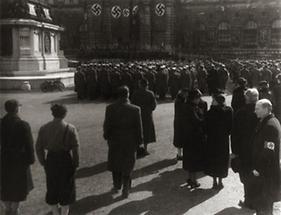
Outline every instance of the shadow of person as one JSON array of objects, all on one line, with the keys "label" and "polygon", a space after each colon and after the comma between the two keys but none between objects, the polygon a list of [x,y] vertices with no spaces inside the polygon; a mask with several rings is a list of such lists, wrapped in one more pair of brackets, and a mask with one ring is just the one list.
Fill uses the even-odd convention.
[{"label": "shadow of person", "polygon": [[[132,179],[133,179],[145,176],[156,173],[156,172],[169,166],[174,165],[177,163],[175,159],[165,159],[160,161],[136,170],[133,172]],[[78,169],[76,175],[76,179],[90,177],[104,172],[107,171],[107,163],[106,161],[90,167],[85,167]]]},{"label": "shadow of person", "polygon": [[252,215],[256,213],[252,210],[239,208],[232,207],[228,207],[230,208],[226,208],[219,212],[214,215]]},{"label": "shadow of person", "polygon": [[[158,215],[167,214],[183,214],[185,213],[195,206],[205,201],[218,193],[219,192],[211,189],[200,189],[190,190],[187,188],[180,188],[180,184],[181,184],[183,180],[182,175],[182,169],[176,169],[172,171],[167,171],[162,173],[157,177],[150,181],[146,183],[141,184],[132,189],[129,198],[130,202],[127,203],[113,209],[109,214],[112,215],[122,215],[127,214],[134,215],[143,213],[146,214],[160,214]],[[138,193],[141,193],[145,191],[148,192],[150,191],[151,195],[148,197],[141,200],[137,200]]]},{"label": "shadow of person", "polygon": [[85,167],[77,170],[76,177],[76,179],[90,177],[94,175],[99,174],[106,171],[107,169],[107,162],[104,162],[100,163],[96,165],[89,167]]},{"label": "shadow of person", "polygon": [[142,177],[153,174],[160,170],[173,165],[177,164],[177,161],[174,159],[166,159],[159,161],[134,171],[133,170],[132,179],[136,179],[137,178]]},{"label": "shadow of person", "polygon": [[112,192],[108,192],[100,195],[96,195],[90,196],[87,197],[77,201],[75,204],[70,207],[70,215],[78,215],[86,214],[97,209],[114,203],[115,202],[122,200],[121,196],[117,197],[118,198],[113,198],[113,194]]}]

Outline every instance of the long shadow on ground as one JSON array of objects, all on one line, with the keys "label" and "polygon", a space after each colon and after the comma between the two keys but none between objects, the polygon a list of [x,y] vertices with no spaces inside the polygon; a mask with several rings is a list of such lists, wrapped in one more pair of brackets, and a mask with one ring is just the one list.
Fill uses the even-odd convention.
[{"label": "long shadow on ground", "polygon": [[[177,163],[175,159],[166,159],[160,161],[144,167],[140,169],[135,170],[133,173],[132,177],[133,179],[141,177],[155,173],[159,170],[165,168],[169,166],[174,165]],[[103,162],[91,167],[86,167],[79,169],[78,170],[76,174],[76,179],[90,177],[103,172],[107,171],[107,162]]]},{"label": "long shadow on ground", "polygon": [[256,212],[249,210],[247,211],[249,212],[245,212],[245,209],[243,209],[232,207],[228,207],[230,208],[226,208],[219,212],[214,215],[247,215],[245,214],[249,215],[253,214]]},{"label": "long shadow on ground", "polygon": [[142,200],[132,201],[126,204],[120,206],[112,210],[109,214],[112,215],[122,215],[126,214],[135,215],[143,213],[147,214],[156,215],[179,215],[185,213],[195,206],[205,201],[213,196],[217,194],[217,191],[210,189],[202,189],[190,190],[187,188],[180,188],[180,184],[182,183],[182,177],[178,177],[182,174],[182,169],[175,169],[177,170],[163,172],[159,177],[155,178],[151,181],[143,184],[141,184],[133,189],[132,192],[148,191],[152,192],[152,196]]},{"label": "long shadow on ground", "polygon": [[[157,214],[161,215],[171,214],[175,215],[187,212],[191,208],[210,198],[215,195],[217,191],[206,189],[199,189],[191,191],[187,188],[181,188],[180,186],[184,180],[184,177],[182,169],[176,169],[172,171],[166,171],[160,174],[155,178],[148,182],[136,186],[132,188],[129,200],[130,202],[124,200],[124,204],[113,209],[109,214],[114,215],[118,214],[123,215],[127,214],[134,215],[147,211],[147,214]],[[84,198],[76,202],[71,209],[71,214],[85,214],[96,210],[102,207],[108,206],[121,200],[120,196],[114,200],[110,192],[99,195],[95,195]],[[140,195],[145,192],[152,193],[147,197],[141,197],[142,200],[136,200],[136,196]]]}]

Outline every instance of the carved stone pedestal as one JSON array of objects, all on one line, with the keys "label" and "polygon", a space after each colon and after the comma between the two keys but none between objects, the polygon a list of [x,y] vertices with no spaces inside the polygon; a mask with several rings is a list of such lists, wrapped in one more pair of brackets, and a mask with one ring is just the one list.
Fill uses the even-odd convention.
[{"label": "carved stone pedestal", "polygon": [[59,26],[49,23],[42,22],[31,19],[0,19],[1,37],[0,75],[0,89],[20,89],[24,81],[29,81],[33,90],[40,87],[40,84],[47,80],[59,79],[68,87],[73,85],[74,71],[67,67],[67,60],[64,56],[62,51],[59,49],[60,33],[64,30]]}]

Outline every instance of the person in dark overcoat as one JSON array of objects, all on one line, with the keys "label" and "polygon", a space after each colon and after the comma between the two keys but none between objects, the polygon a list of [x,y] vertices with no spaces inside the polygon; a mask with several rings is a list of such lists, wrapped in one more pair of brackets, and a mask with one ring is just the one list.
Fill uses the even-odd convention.
[{"label": "person in dark overcoat", "polygon": [[278,74],[276,77],[277,84],[273,87],[272,91],[275,103],[275,106],[274,111],[273,109],[275,115],[281,124],[281,74]]},{"label": "person in dark overcoat", "polygon": [[1,180],[1,199],[4,203],[5,207],[5,214],[18,214],[19,202],[26,200],[27,196],[29,192],[33,188],[33,184],[32,180],[30,166],[35,162],[34,154],[33,139],[30,126],[27,122],[21,119],[18,114],[20,103],[16,100],[9,100],[5,102],[5,109],[7,113],[1,120],[0,142],[1,146],[1,176],[0,174]]},{"label": "person in dark overcoat", "polygon": [[39,162],[44,168],[46,175],[46,186],[47,184],[46,200],[47,204],[51,207],[53,214],[59,214],[59,208],[61,205],[61,215],[69,215],[69,205],[75,202],[76,198],[75,179],[75,172],[79,165],[79,139],[77,131],[74,125],[67,123],[64,119],[67,113],[67,108],[63,105],[55,104],[51,106],[51,111],[54,119],[40,127],[36,144],[36,152]]},{"label": "person in dark overcoat", "polygon": [[271,112],[272,110],[272,105],[270,101],[266,99],[262,99],[256,103],[255,112],[257,116],[260,120],[256,130],[253,142],[253,148],[252,163],[253,161],[252,172],[253,177],[252,181],[252,185],[255,191],[255,196],[254,207],[257,212],[257,215],[272,215],[273,209],[273,203],[280,201],[280,151],[281,131],[281,127],[279,121],[274,116]]},{"label": "person in dark overcoat", "polygon": [[91,67],[89,71],[89,73],[87,77],[87,84],[88,98],[92,100],[97,99],[99,95],[98,88],[98,77],[96,69],[93,67]]},{"label": "person in dark overcoat", "polygon": [[77,92],[77,96],[78,100],[80,100],[85,99],[86,95],[86,77],[84,72],[83,72],[81,67],[79,66],[77,69],[77,71],[74,76],[75,91]]},{"label": "person in dark overcoat", "polygon": [[112,172],[113,182],[114,186],[112,190],[114,192],[118,192],[123,184],[122,195],[124,198],[128,198],[132,171],[135,165],[136,157],[136,152],[139,145],[143,144],[143,134],[141,116],[141,111],[139,107],[134,105],[130,104],[129,97],[129,89],[126,87],[119,87],[117,93],[118,97],[118,101],[106,107],[105,119],[103,127],[104,132],[103,137],[107,140],[108,146],[108,170]]},{"label": "person in dark overcoat", "polygon": [[166,69],[162,69],[159,71],[158,72],[156,76],[156,90],[160,100],[164,100],[166,97],[166,95],[168,91],[168,77],[169,79],[168,70]]},{"label": "person in dark overcoat", "polygon": [[184,67],[181,71],[180,79],[181,83],[180,84],[181,89],[188,88],[186,89],[191,89],[192,83],[192,79],[191,74],[187,67]]},{"label": "person in dark overcoat", "polygon": [[180,73],[178,73],[175,69],[175,67],[173,71],[172,70],[169,76],[168,85],[169,85],[169,89],[171,96],[172,100],[174,100],[175,99],[177,95],[179,90],[180,90]]},{"label": "person in dark overcoat", "polygon": [[239,78],[238,81],[238,86],[234,89],[231,102],[231,106],[233,109],[234,113],[235,113],[241,108],[245,105],[245,99],[244,94],[247,88],[247,80],[244,78]]},{"label": "person in dark overcoat", "polygon": [[237,111],[234,115],[233,120],[233,124],[231,134],[231,143],[232,159],[239,159],[239,163],[240,163],[238,171],[241,183],[243,184],[244,190],[244,201],[240,200],[239,205],[244,207],[251,208],[253,207],[252,204],[253,193],[249,184],[251,176],[252,161],[251,158],[252,152],[253,150],[252,141],[258,121],[258,119],[255,113],[255,105],[258,100],[259,96],[258,90],[254,88],[248,88],[245,94],[246,105]]},{"label": "person in dark overcoat", "polygon": [[205,173],[213,177],[213,189],[219,188],[219,189],[223,188],[222,178],[226,178],[228,174],[229,152],[229,136],[231,131],[232,125],[232,108],[225,105],[225,97],[221,94],[215,94],[211,97],[213,98],[212,104],[210,109],[206,115],[206,132],[207,136],[206,153],[206,166]]},{"label": "person in dark overcoat", "polygon": [[185,142],[185,127],[184,123],[186,122],[185,120],[186,98],[187,100],[188,90],[189,89],[185,88],[181,90],[178,93],[174,103],[174,124],[173,122],[174,129],[173,144],[177,149],[178,150],[177,155],[177,160],[182,160],[182,149]]},{"label": "person in dark overcoat", "polygon": [[143,132],[144,147],[145,151],[145,155],[148,155],[147,146],[148,144],[156,141],[155,126],[154,128],[153,112],[156,108],[157,103],[153,92],[149,90],[148,89],[148,81],[145,79],[143,79],[139,81],[139,89],[134,92],[131,99],[132,103],[132,104],[136,105],[141,108],[141,113]]},{"label": "person in dark overcoat", "polygon": [[270,89],[269,84],[267,81],[260,81],[259,84],[259,89],[258,87],[259,93],[259,99],[267,99],[271,101],[269,102],[271,102],[273,106],[273,111],[275,108],[275,100],[273,95]]},{"label": "person in dark overcoat", "polygon": [[211,95],[218,89],[219,85],[218,71],[215,66],[215,65],[212,64],[210,69],[208,71],[207,77],[208,91],[209,95]]},{"label": "person in dark overcoat", "polygon": [[196,188],[201,185],[197,182],[197,172],[202,171],[204,167],[204,150],[206,139],[204,128],[204,111],[202,107],[206,105],[199,106],[200,101],[202,104],[201,97],[201,92],[197,89],[189,91],[187,100],[185,118],[185,135],[184,137],[186,140],[183,146],[183,169],[189,172],[189,177],[187,181],[188,185],[192,188]]}]

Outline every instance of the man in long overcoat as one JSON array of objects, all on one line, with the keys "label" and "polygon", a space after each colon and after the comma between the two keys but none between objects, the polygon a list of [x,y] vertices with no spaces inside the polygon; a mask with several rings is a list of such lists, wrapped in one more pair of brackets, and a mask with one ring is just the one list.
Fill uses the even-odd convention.
[{"label": "man in long overcoat", "polygon": [[280,154],[281,128],[279,121],[274,116],[271,112],[272,110],[272,105],[270,101],[266,99],[260,99],[256,104],[255,112],[257,116],[260,120],[256,130],[255,135],[253,142],[253,152],[252,161],[253,165],[252,169],[253,179],[253,184],[256,196],[254,208],[256,209],[258,215],[271,215],[273,211],[273,203],[279,201],[280,201]]},{"label": "man in long overcoat", "polygon": [[26,200],[27,195],[33,187],[32,179],[31,176],[30,165],[34,163],[34,153],[33,140],[30,126],[27,122],[22,120],[18,115],[19,107],[20,105],[17,100],[9,100],[5,102],[5,109],[7,113],[1,121],[1,129],[0,133],[1,137],[0,143],[1,145],[1,187],[1,199],[5,205],[5,210],[6,214],[18,214],[19,202]]},{"label": "man in long overcoat", "polygon": [[145,155],[148,155],[147,146],[148,144],[156,141],[155,129],[154,125],[153,116],[153,111],[155,110],[157,103],[153,92],[149,90],[148,89],[148,81],[145,79],[143,79],[139,81],[139,89],[133,93],[132,98],[132,103],[138,106],[141,110],[141,114],[143,131],[145,153]]},{"label": "man in long overcoat", "polygon": [[279,74],[278,76],[277,74],[276,81],[277,79],[277,84],[273,87],[272,91],[273,93],[274,101],[276,102],[274,112],[275,115],[278,119],[281,124],[281,74]]},{"label": "man in long overcoat", "polygon": [[240,167],[238,171],[240,179],[244,186],[244,202],[242,201],[239,202],[240,205],[245,207],[252,208],[252,203],[251,201],[253,197],[252,192],[250,189],[249,183],[251,172],[252,165],[251,164],[251,156],[253,148],[252,147],[252,140],[258,121],[258,119],[255,113],[255,105],[258,100],[259,96],[257,89],[253,88],[249,88],[245,93],[246,105],[240,109],[236,112],[233,119],[233,123],[231,135],[231,147],[233,155],[232,157],[237,157],[234,159],[239,159]]},{"label": "man in long overcoat", "polygon": [[247,88],[247,80],[244,78],[239,78],[238,81],[238,86],[234,89],[231,102],[231,106],[233,109],[234,113],[244,106],[245,104],[245,99],[244,94]]},{"label": "man in long overcoat", "polygon": [[108,170],[112,172],[113,182],[114,187],[112,191],[117,192],[121,189],[123,184],[122,197],[127,198],[129,194],[130,183],[131,179],[131,174],[135,164],[136,156],[136,151],[139,145],[143,143],[143,135],[141,117],[140,108],[134,105],[130,104],[129,97],[129,89],[126,87],[120,87],[117,92],[118,98],[117,102],[107,106],[105,115],[104,128],[104,137],[107,141],[109,150],[108,153]]}]

